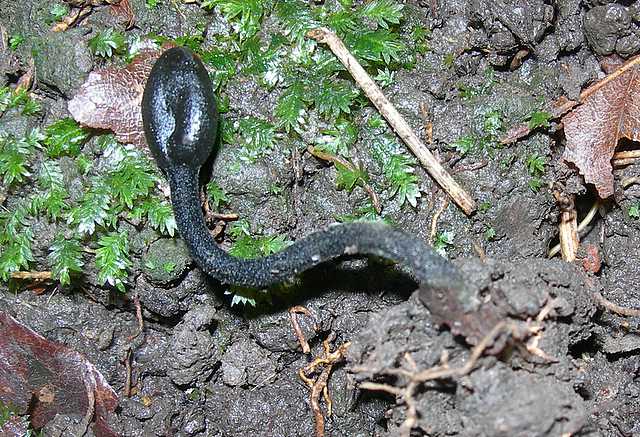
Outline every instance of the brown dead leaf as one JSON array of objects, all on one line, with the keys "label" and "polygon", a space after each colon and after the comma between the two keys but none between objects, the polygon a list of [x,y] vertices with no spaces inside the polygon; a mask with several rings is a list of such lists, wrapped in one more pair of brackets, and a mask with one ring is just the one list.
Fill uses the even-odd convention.
[{"label": "brown dead leaf", "polygon": [[85,417],[81,426],[91,427],[95,436],[102,437],[113,437],[117,435],[107,426],[107,418],[117,407],[117,396],[99,371],[79,353],[59,343],[50,341],[23,325],[6,313],[0,311],[0,402],[5,405],[9,405],[16,414],[21,415],[29,414],[32,426],[36,429],[41,429],[58,414],[71,414]]},{"label": "brown dead leaf", "polygon": [[135,22],[135,16],[132,8],[130,4],[129,0],[121,0],[121,1],[111,6],[111,12],[114,16],[119,17],[122,21],[122,23],[126,24],[126,29],[131,29]]},{"label": "brown dead leaf", "polygon": [[143,129],[141,111],[141,102],[145,84],[152,67],[156,60],[167,47],[160,49],[145,49],[128,65],[124,68],[108,68],[91,72],[87,80],[68,104],[68,109],[76,121],[85,126],[113,131],[118,141],[137,145],[141,147],[146,147]]},{"label": "brown dead leaf", "polygon": [[567,142],[563,159],[576,165],[586,182],[594,184],[601,198],[607,198],[614,193],[611,160],[619,140],[624,137],[634,141],[640,140],[640,65],[640,57],[635,57],[619,68],[602,81],[591,87],[592,92],[581,94],[584,98],[581,106],[564,116],[563,121]]}]

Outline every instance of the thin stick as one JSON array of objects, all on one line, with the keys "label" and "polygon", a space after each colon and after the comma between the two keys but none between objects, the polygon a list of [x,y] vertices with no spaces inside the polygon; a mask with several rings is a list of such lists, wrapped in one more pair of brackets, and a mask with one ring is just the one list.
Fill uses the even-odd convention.
[{"label": "thin stick", "polygon": [[560,247],[561,254],[564,261],[569,262],[575,261],[579,246],[579,242],[577,226],[577,213],[575,207],[575,200],[573,195],[568,195],[555,191],[554,195],[561,210],[559,227]]},{"label": "thin stick", "polygon": [[636,184],[640,184],[640,177],[636,176],[632,177],[630,177],[626,178],[621,181],[621,186],[624,188],[626,188],[631,185]]},{"label": "thin stick", "polygon": [[612,160],[626,159],[635,158],[640,158],[640,150],[631,150],[627,151],[622,151],[614,153]]},{"label": "thin stick", "polygon": [[471,197],[452,177],[443,167],[413,131],[407,122],[386,97],[378,86],[371,78],[341,41],[331,30],[322,27],[308,31],[307,36],[327,45],[338,58],[351,74],[356,82],[376,107],[411,150],[428,172],[437,182],[453,199],[458,206],[468,215],[472,214],[476,209],[475,201]]},{"label": "thin stick", "polygon": [[615,79],[627,71],[635,66],[640,62],[640,56],[635,56],[628,61],[615,71],[605,77],[605,78],[589,87],[580,94],[580,103],[584,102],[587,98],[611,81]]},{"label": "thin stick", "polygon": [[40,272],[34,271],[16,271],[11,273],[10,277],[13,279],[24,280],[31,280],[40,282],[41,281],[46,281],[52,279],[52,271],[44,271]]},{"label": "thin stick", "polygon": [[[590,223],[593,219],[600,206],[600,202],[596,201],[582,221],[579,224],[577,229],[578,233],[583,231]],[[558,244],[548,251],[548,258],[553,258],[556,254],[560,252],[560,244]]]}]

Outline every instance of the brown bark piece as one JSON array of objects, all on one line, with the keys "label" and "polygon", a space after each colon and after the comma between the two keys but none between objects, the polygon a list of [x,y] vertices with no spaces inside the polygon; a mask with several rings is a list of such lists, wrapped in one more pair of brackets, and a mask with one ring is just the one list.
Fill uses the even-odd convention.
[{"label": "brown bark piece", "polygon": [[598,87],[584,99],[584,103],[565,116],[563,120],[567,142],[563,159],[576,165],[586,182],[594,184],[601,198],[607,198],[614,193],[611,160],[620,137],[636,141],[640,140],[640,67],[635,59],[623,66],[603,81],[604,85]]}]

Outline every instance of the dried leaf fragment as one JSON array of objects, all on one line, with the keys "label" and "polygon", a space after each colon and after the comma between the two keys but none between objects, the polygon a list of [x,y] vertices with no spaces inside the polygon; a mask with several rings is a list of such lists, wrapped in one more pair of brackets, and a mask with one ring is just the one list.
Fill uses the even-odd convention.
[{"label": "dried leaf fragment", "polygon": [[565,133],[567,140],[563,159],[576,165],[586,182],[594,184],[601,198],[607,198],[614,193],[611,160],[619,140],[624,137],[634,141],[640,140],[640,75],[639,56],[628,62],[602,81],[604,85],[597,87],[595,91],[585,97],[582,105],[576,108],[563,118]]},{"label": "dried leaf fragment", "polygon": [[91,72],[87,80],[68,104],[68,109],[76,121],[88,127],[110,130],[114,132],[117,140],[123,143],[129,143],[144,147],[146,143],[144,137],[141,111],[140,107],[145,84],[152,67],[164,49],[145,49],[128,65],[124,68],[107,68]]},{"label": "dried leaf fragment", "polygon": [[42,428],[58,414],[71,414],[84,416],[83,425],[87,427],[92,426],[93,434],[99,437],[113,437],[117,435],[107,426],[107,418],[117,407],[117,396],[99,371],[79,353],[59,343],[50,341],[23,325],[6,313],[0,311],[0,401],[5,405],[11,405],[13,410],[20,415],[29,414],[31,423],[36,430]]}]

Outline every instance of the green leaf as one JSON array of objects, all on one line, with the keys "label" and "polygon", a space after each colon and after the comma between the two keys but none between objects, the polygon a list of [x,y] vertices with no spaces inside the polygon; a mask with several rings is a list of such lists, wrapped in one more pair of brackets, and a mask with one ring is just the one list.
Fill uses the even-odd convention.
[{"label": "green leaf", "polygon": [[493,227],[489,227],[485,230],[484,235],[484,237],[486,241],[490,241],[494,240],[496,236],[496,232],[494,228]]},{"label": "green leaf", "polygon": [[316,144],[319,149],[327,153],[335,155],[349,156],[349,150],[354,143],[358,140],[358,131],[356,125],[346,119],[341,119],[336,122],[334,128],[321,131],[323,135],[316,140]]},{"label": "green leaf", "polygon": [[129,257],[129,247],[127,234],[124,230],[123,232],[114,232],[101,236],[98,241],[98,247],[96,254],[95,262],[98,269],[98,281],[103,284],[107,283],[115,287],[122,292],[125,292],[125,282],[128,276],[128,271],[133,265]]},{"label": "green leaf", "polygon": [[397,33],[392,32],[388,29],[380,29],[375,31],[369,31],[359,32],[349,35],[345,42],[355,56],[366,66],[369,62],[390,64],[392,60],[400,63],[404,54],[407,50],[405,45],[402,41]]},{"label": "green leaf", "polygon": [[640,218],[640,203],[636,203],[629,207],[628,212],[629,217],[636,219]]},{"label": "green leaf", "polygon": [[64,187],[63,174],[59,165],[57,161],[51,160],[44,160],[41,164],[38,174],[38,182],[39,186],[43,189],[49,189],[57,187]]},{"label": "green leaf", "polygon": [[350,114],[351,110],[351,106],[359,93],[357,89],[353,87],[351,83],[344,81],[335,81],[327,79],[319,84],[313,96],[315,106],[320,114],[334,118],[338,118],[341,113]]},{"label": "green leaf", "polygon": [[337,173],[336,185],[338,189],[344,189],[351,193],[356,186],[362,186],[368,182],[368,174],[364,168],[355,166],[352,168],[345,166],[340,163],[336,162],[335,166]]},{"label": "green leaf", "polygon": [[402,11],[404,6],[396,0],[373,0],[368,3],[360,10],[359,14],[363,17],[365,17],[374,21],[381,27],[387,29],[390,24],[399,24],[403,16]]},{"label": "green leaf", "polygon": [[244,40],[255,35],[260,28],[260,24],[264,13],[262,0],[206,0],[201,3],[203,8],[209,8],[217,7],[226,20],[233,23],[234,31],[239,34],[240,40]]},{"label": "green leaf", "polygon": [[542,186],[543,181],[540,178],[534,177],[528,181],[528,185],[530,189],[534,192],[538,192]]},{"label": "green leaf", "polygon": [[188,34],[179,36],[174,39],[175,44],[182,47],[185,47],[195,52],[199,52],[201,46],[204,41],[204,37],[201,32],[194,34]]},{"label": "green leaf", "polygon": [[491,110],[484,113],[483,129],[484,133],[489,136],[493,138],[499,136],[503,128],[502,115],[499,110]]},{"label": "green leaf", "polygon": [[245,235],[240,236],[233,244],[229,251],[229,254],[244,259],[253,259],[269,255],[280,251],[292,244],[292,241],[288,239],[285,235],[259,236]]},{"label": "green leaf", "polygon": [[38,193],[36,196],[32,197],[31,206],[32,210],[36,213],[44,211],[45,215],[53,220],[56,220],[62,216],[64,211],[68,211],[69,207],[67,200],[69,195],[65,187],[56,185]]},{"label": "green leaf", "polygon": [[114,53],[122,52],[125,48],[125,39],[123,34],[110,28],[98,33],[88,41],[89,47],[94,54],[101,57],[106,58],[112,57]]},{"label": "green leaf", "polygon": [[206,51],[201,54],[201,59],[206,65],[210,67],[210,76],[215,90],[225,86],[230,79],[236,75],[237,60],[231,55],[222,51],[213,49],[215,50]]},{"label": "green leaf", "polygon": [[382,70],[378,69],[378,73],[374,79],[376,80],[381,88],[384,88],[392,84],[394,80],[395,74],[395,72],[391,71],[390,72],[386,66],[384,70]]},{"label": "green leaf", "polygon": [[206,190],[208,197],[210,205],[217,211],[222,205],[227,204],[229,200],[225,191],[214,181],[210,181],[206,186]]},{"label": "green leaf", "polygon": [[19,34],[15,34],[11,36],[10,35],[8,42],[11,50],[15,50],[25,41],[25,37],[23,35]]},{"label": "green leaf", "polygon": [[241,155],[241,159],[249,162],[253,162],[260,158],[265,156],[273,149],[275,142],[276,128],[269,122],[253,117],[249,117],[239,120],[238,130],[243,148]]},{"label": "green leaf", "polygon": [[275,110],[275,115],[287,133],[293,128],[297,132],[306,122],[305,117],[307,113],[307,106],[304,100],[304,90],[302,85],[298,81],[284,91],[282,95],[278,99]]},{"label": "green leaf", "polygon": [[414,173],[414,168],[411,166],[412,160],[404,155],[392,155],[383,167],[383,171],[387,179],[391,182],[390,197],[397,197],[400,201],[401,206],[406,200],[412,207],[417,207],[417,200],[421,195],[418,185],[418,178]]},{"label": "green leaf", "polygon": [[368,204],[362,207],[357,208],[353,213],[349,214],[345,214],[336,216],[336,220],[340,222],[346,223],[357,222],[383,222],[391,225],[391,221],[385,217],[380,216],[375,209],[373,205],[369,202]]},{"label": "green leaf", "polygon": [[29,216],[31,215],[30,206],[30,202],[28,198],[24,198],[14,206],[13,205],[12,211],[8,210],[0,210],[0,245],[11,243],[16,239],[18,235],[22,233],[24,229],[29,227]]},{"label": "green leaf", "polygon": [[406,201],[415,208],[417,205],[417,200],[421,195],[418,184],[419,180],[415,174],[413,166],[414,160],[406,155],[403,148],[395,141],[383,136],[374,140],[370,143],[372,155],[377,162],[381,165],[385,180],[389,185],[389,194],[390,198],[396,197],[402,206]]},{"label": "green leaf", "polygon": [[533,154],[528,155],[525,161],[525,165],[530,175],[534,177],[538,177],[544,174],[545,171],[546,159],[542,156],[536,153],[531,153]]},{"label": "green leaf", "polygon": [[278,20],[282,25],[284,29],[284,34],[293,40],[302,41],[308,31],[319,26],[319,22],[314,17],[306,2],[299,0],[277,0],[275,4],[275,14]]},{"label": "green leaf", "polygon": [[51,16],[51,21],[61,21],[69,12],[69,7],[65,4],[56,3],[51,6],[49,12]]},{"label": "green leaf", "polygon": [[85,194],[77,207],[71,209],[67,217],[67,223],[76,225],[80,234],[94,234],[96,225],[105,226],[109,215],[109,209],[112,202],[108,187],[106,187],[102,181],[94,181],[92,187]]},{"label": "green leaf", "polygon": [[34,261],[33,255],[31,249],[33,237],[31,230],[27,229],[22,229],[20,233],[13,236],[12,240],[0,248],[0,278],[4,281],[8,281],[12,272],[18,271],[22,269],[28,270],[30,262]]},{"label": "green leaf", "polygon": [[87,175],[89,171],[93,166],[93,163],[91,159],[86,154],[82,153],[81,153],[76,157],[75,161],[79,171],[82,175]]},{"label": "green leaf", "polygon": [[0,138],[0,174],[5,185],[8,186],[15,182],[22,183],[27,177],[31,175],[30,168],[30,159],[33,153],[32,148],[22,140],[17,139],[13,137],[6,136]]},{"label": "green leaf", "polygon": [[539,127],[549,127],[549,121],[553,116],[549,113],[544,111],[534,111],[529,117],[527,124],[528,128],[532,130]]},{"label": "green leaf", "polygon": [[147,159],[134,154],[129,154],[127,158],[120,160],[115,169],[106,177],[106,182],[111,189],[113,197],[129,209],[133,208],[134,202],[149,195],[150,189],[156,185],[157,179],[152,170],[150,164]]},{"label": "green leaf", "polygon": [[449,145],[450,147],[455,149],[462,155],[466,155],[476,147],[476,138],[473,136],[465,136],[458,139]]},{"label": "green leaf", "polygon": [[437,233],[434,239],[433,247],[436,252],[442,256],[447,257],[446,250],[453,246],[454,233],[450,231],[445,231]]},{"label": "green leaf", "polygon": [[64,155],[71,156],[77,156],[80,152],[80,148],[89,137],[89,133],[81,127],[71,118],[65,118],[55,122],[46,128],[44,142],[49,157],[59,157]]},{"label": "green leaf", "polygon": [[335,31],[339,35],[344,35],[348,33],[356,31],[358,27],[354,14],[348,10],[341,10],[328,14],[324,21],[327,27]]},{"label": "green leaf", "polygon": [[173,210],[170,204],[166,202],[156,202],[152,201],[148,209],[147,213],[149,221],[152,227],[164,234],[173,237],[177,228],[176,222],[174,217]]},{"label": "green leaf", "polygon": [[59,280],[61,285],[69,285],[71,282],[71,274],[76,273],[81,273],[84,263],[82,260],[82,248],[78,239],[71,239],[67,240],[63,235],[59,234],[55,238],[50,248],[50,252],[48,258],[54,279]]}]

